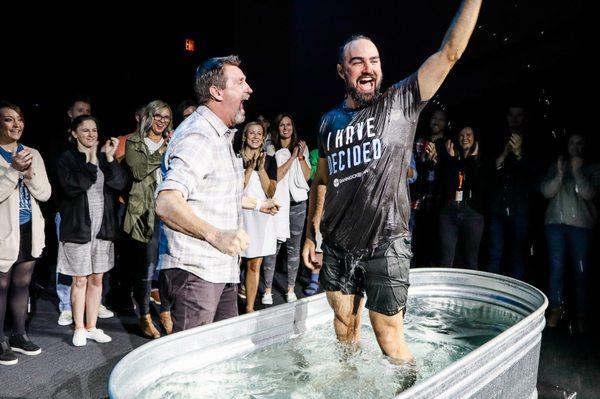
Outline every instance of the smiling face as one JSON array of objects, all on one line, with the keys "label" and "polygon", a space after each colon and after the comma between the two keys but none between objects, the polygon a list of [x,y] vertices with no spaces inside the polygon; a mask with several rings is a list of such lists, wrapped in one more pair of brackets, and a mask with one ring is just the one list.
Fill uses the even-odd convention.
[{"label": "smiling face", "polygon": [[90,148],[98,144],[98,132],[96,123],[92,120],[85,120],[71,133],[77,141],[79,147]]},{"label": "smiling face", "polygon": [[23,131],[24,127],[24,123],[23,119],[19,113],[14,110],[10,108],[5,107],[0,109],[0,144],[7,144],[12,143],[17,141],[21,138]]},{"label": "smiling face", "polygon": [[463,151],[466,152],[470,149],[471,149],[475,142],[475,139],[473,129],[469,127],[464,127],[459,133],[458,138],[459,144]]},{"label": "smiling face", "polygon": [[278,131],[281,138],[286,140],[291,138],[293,134],[293,126],[292,121],[289,117],[285,116],[281,119],[281,120],[278,126]]},{"label": "smiling face", "polygon": [[164,131],[168,127],[171,120],[171,113],[169,108],[163,108],[158,110],[158,111],[154,113],[152,121],[151,130],[153,134],[158,136],[163,135]]},{"label": "smiling face", "polygon": [[264,133],[263,129],[261,125],[257,123],[253,123],[247,128],[246,133],[246,138],[245,143],[248,148],[254,150],[260,149],[262,147],[264,139]]},{"label": "smiling face", "polygon": [[250,98],[252,90],[246,81],[246,77],[239,67],[231,65],[224,65],[223,74],[226,83],[224,89],[218,89],[221,94],[221,105],[227,118],[226,124],[231,127],[241,123],[245,120],[244,102]]},{"label": "smiling face", "polygon": [[378,50],[374,43],[366,39],[357,39],[345,45],[343,62],[337,66],[338,74],[345,82],[348,95],[348,105],[352,108],[357,108],[370,105],[379,95],[382,79],[382,74],[380,58]]}]

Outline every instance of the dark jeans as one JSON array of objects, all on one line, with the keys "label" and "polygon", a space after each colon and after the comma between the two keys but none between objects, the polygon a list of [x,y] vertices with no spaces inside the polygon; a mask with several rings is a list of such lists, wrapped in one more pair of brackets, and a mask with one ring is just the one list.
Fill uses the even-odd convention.
[{"label": "dark jeans", "polygon": [[577,310],[584,314],[587,302],[587,280],[589,257],[589,251],[592,234],[592,229],[581,228],[562,224],[549,224],[545,226],[545,233],[548,247],[550,267],[550,272],[549,291],[548,295],[550,308],[559,308],[563,299],[564,272],[567,255],[569,256],[569,265],[572,269],[574,276],[574,280],[576,287],[575,291],[577,302]]},{"label": "dark jeans", "polygon": [[161,270],[159,279],[161,298],[165,297],[171,305],[171,315],[173,322],[173,333],[233,317],[238,316],[237,293],[237,283],[212,283],[184,270],[175,268],[171,269]]},{"label": "dark jeans", "polygon": [[525,256],[528,232],[528,217],[525,215],[513,215],[509,216],[494,214],[490,216],[489,236],[490,234],[487,271],[494,273],[500,273],[500,268],[503,257],[507,267],[507,274],[512,277],[521,280],[525,277]]},{"label": "dark jeans", "polygon": [[478,263],[479,248],[484,226],[484,219],[482,215],[471,208],[464,201],[459,203],[455,202],[443,208],[440,214],[439,223],[441,266],[450,267],[455,266],[455,250],[458,242],[462,244],[458,248],[463,250],[464,268],[477,269]]}]

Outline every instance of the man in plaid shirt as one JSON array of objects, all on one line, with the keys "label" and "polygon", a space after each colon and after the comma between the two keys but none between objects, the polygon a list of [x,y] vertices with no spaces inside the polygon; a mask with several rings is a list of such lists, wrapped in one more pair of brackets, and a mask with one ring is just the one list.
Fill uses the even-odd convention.
[{"label": "man in plaid shirt", "polygon": [[164,179],[157,189],[156,213],[162,221],[159,260],[161,294],[172,306],[173,332],[180,331],[237,315],[237,284],[239,280],[239,255],[248,245],[250,238],[241,228],[241,208],[252,209],[270,214],[277,213],[278,203],[272,199],[261,201],[243,196],[243,160],[235,155],[231,142],[235,132],[234,126],[243,122],[245,117],[243,102],[249,98],[252,91],[242,70],[237,55],[209,59],[197,69],[195,87],[200,107],[176,129],[163,160]]}]

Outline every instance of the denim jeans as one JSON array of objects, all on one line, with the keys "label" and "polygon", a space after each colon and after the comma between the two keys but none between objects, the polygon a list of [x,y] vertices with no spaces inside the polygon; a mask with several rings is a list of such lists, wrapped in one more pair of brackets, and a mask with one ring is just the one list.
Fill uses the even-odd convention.
[{"label": "denim jeans", "polygon": [[463,202],[448,205],[441,211],[439,219],[441,266],[450,267],[454,266],[455,254],[455,250],[458,242],[460,243],[459,250],[463,250],[463,257],[464,263],[463,267],[471,269],[477,269],[478,263],[479,247],[484,225],[484,220],[482,215],[471,208]]},{"label": "denim jeans", "polygon": [[[67,311],[71,311],[71,303],[70,296],[72,280],[73,280],[71,276],[66,275],[56,272],[56,291],[59,301],[59,312]],[[55,215],[55,223],[56,233],[57,239],[60,239],[60,224],[61,220],[60,213],[57,212]]]},{"label": "denim jeans", "polygon": [[506,274],[522,281],[525,276],[525,257],[528,229],[528,217],[525,215],[502,215],[494,214],[490,217],[489,236],[489,250],[487,271],[494,273],[500,273],[500,268],[503,257],[508,270]]},{"label": "denim jeans", "polygon": [[589,258],[589,249],[592,236],[592,229],[583,228],[559,224],[549,224],[545,226],[545,232],[549,254],[550,270],[549,292],[548,293],[550,308],[558,308],[563,300],[564,274],[567,255],[569,260],[569,265],[574,276],[575,291],[578,312],[585,312],[585,308],[587,303],[587,278]]}]

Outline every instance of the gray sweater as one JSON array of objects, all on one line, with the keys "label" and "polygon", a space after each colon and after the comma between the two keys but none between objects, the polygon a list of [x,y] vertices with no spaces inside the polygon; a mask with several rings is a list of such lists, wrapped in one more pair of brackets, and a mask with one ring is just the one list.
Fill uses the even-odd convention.
[{"label": "gray sweater", "polygon": [[549,201],[545,216],[545,224],[563,224],[571,226],[591,229],[595,226],[597,215],[597,211],[592,201],[596,193],[596,188],[599,184],[600,180],[600,165],[585,165],[581,167],[581,172],[576,175],[573,174],[569,163],[565,161],[565,171],[562,180],[557,179],[557,164],[553,163],[541,185],[541,192]]}]

